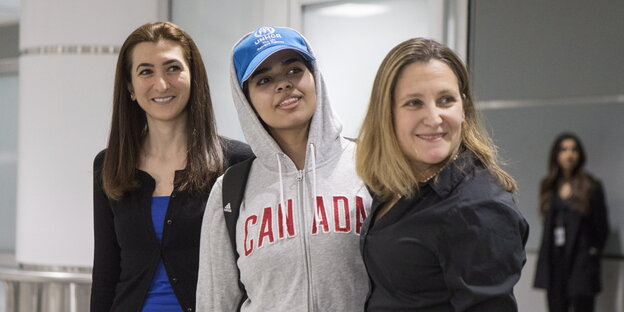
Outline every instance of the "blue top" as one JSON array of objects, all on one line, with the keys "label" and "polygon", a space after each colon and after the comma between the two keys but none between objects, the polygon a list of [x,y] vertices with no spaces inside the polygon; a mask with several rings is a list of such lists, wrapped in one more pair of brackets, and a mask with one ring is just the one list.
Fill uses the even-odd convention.
[{"label": "blue top", "polygon": [[[181,312],[182,309],[174,293],[168,278],[162,259],[159,262],[145,300],[143,307],[142,312]],[[151,211],[152,221],[157,238],[161,242],[163,232],[164,222],[170,198],[169,196],[152,196]]]}]

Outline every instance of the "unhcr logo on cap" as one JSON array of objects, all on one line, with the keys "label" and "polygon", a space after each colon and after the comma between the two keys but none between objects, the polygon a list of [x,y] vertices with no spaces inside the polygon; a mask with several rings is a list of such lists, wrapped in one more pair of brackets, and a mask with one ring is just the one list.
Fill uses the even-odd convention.
[{"label": "unhcr logo on cap", "polygon": [[275,31],[274,27],[264,26],[259,28],[254,32],[254,36],[257,37],[264,37],[262,36],[273,34]]},{"label": "unhcr logo on cap", "polygon": [[275,29],[272,27],[265,26],[259,28],[254,32],[254,36],[259,39],[254,41],[254,45],[255,45],[257,50],[260,50],[269,45],[274,44],[282,44],[285,42],[281,40],[278,40],[282,38],[282,35],[278,33],[275,33]]}]

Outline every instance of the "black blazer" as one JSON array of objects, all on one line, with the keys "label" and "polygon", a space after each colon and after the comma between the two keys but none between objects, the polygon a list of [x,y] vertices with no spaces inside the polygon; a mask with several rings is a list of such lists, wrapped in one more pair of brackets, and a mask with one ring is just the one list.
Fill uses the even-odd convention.
[{"label": "black blazer", "polygon": [[[609,226],[607,216],[607,209],[602,186],[600,182],[591,177],[592,185],[590,192],[590,212],[585,216],[571,210],[565,214],[566,232],[566,244],[564,248],[564,257],[569,275],[567,282],[566,280],[568,296],[593,296],[601,291],[600,266],[601,255],[609,232]],[[553,242],[553,213],[551,208],[545,216],[542,238],[537,264],[534,286],[538,288],[548,289],[551,285],[550,276],[550,259]]]},{"label": "black blazer", "polygon": [[[153,278],[159,259],[162,257],[173,290],[179,302],[185,311],[194,311],[195,303],[201,224],[209,192],[198,194],[192,194],[186,191],[179,191],[174,187],[166,214],[163,232],[162,243],[158,242],[151,219],[151,199],[155,186],[155,181],[148,173],[137,169],[138,188],[125,194],[117,201],[108,199],[102,188],[100,173],[103,165],[105,150],[97,155],[94,161],[94,223],[95,245],[92,289],[91,294],[91,311],[140,311]],[[249,146],[241,142],[222,138],[225,168],[248,158],[253,155]],[[184,172],[177,171],[176,176]]]}]

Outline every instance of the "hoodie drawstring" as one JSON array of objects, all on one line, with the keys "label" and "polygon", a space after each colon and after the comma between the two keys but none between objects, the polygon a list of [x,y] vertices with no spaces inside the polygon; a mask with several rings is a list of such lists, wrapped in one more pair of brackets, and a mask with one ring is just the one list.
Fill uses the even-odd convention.
[{"label": "hoodie drawstring", "polygon": [[[288,237],[287,217],[288,213],[288,209],[285,204],[284,197],[284,186],[282,174],[282,169],[280,157],[279,153],[276,153],[277,162],[279,179],[280,189],[280,197],[281,213],[282,217],[281,220],[283,231],[284,237]],[[278,214],[279,214],[279,210],[278,209]],[[278,216],[279,219],[279,215]]]},{"label": "hoodie drawstring", "polygon": [[310,154],[312,165],[312,195],[313,201],[312,206],[315,212],[315,217],[317,227],[318,226],[320,226],[321,218],[320,212],[316,204],[317,192],[316,160],[315,153],[315,147],[313,143],[311,143],[310,145],[309,143],[310,150]]}]

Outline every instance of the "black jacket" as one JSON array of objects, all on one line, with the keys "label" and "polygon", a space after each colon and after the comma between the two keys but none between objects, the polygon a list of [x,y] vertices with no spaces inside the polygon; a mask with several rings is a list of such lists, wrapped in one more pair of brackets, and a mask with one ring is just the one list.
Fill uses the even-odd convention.
[{"label": "black jacket", "polygon": [[371,282],[371,289],[365,311],[492,311],[503,312],[518,311],[512,289],[517,282],[526,259],[524,249],[528,234],[528,225],[517,209],[512,195],[495,182],[487,169],[466,150],[452,163],[446,166],[435,179],[421,185],[419,194],[412,199],[402,198],[381,219],[374,221],[375,215],[383,203],[378,198],[374,199],[370,216],[363,225],[361,239],[361,249]]},{"label": "black jacket", "polygon": [[[566,282],[568,296],[592,296],[601,291],[600,268],[601,255],[609,232],[609,226],[607,216],[607,209],[602,186],[600,182],[590,177],[591,183],[589,202],[590,208],[589,213],[584,216],[573,210],[568,210],[568,213],[564,214],[566,227],[566,243],[564,247],[564,257],[569,278]],[[534,286],[538,288],[549,289],[550,285],[551,268],[550,263],[553,240],[553,209],[550,209],[544,217],[543,235],[537,263]]]},{"label": "black jacket", "polygon": [[[117,201],[109,200],[102,189],[100,172],[103,165],[105,150],[96,155],[94,163],[94,223],[95,245],[92,289],[91,294],[91,311],[140,311],[153,278],[154,273],[161,256],[173,290],[179,302],[185,311],[194,311],[196,291],[201,223],[209,192],[198,194],[192,194],[186,191],[177,191],[177,186],[174,187],[166,214],[161,245],[157,239],[151,219],[151,200],[155,186],[155,181],[148,173],[137,169],[138,188],[125,194]],[[245,143],[221,138],[225,168],[248,158],[253,155],[250,148]],[[176,176],[184,172],[177,171]]]}]

